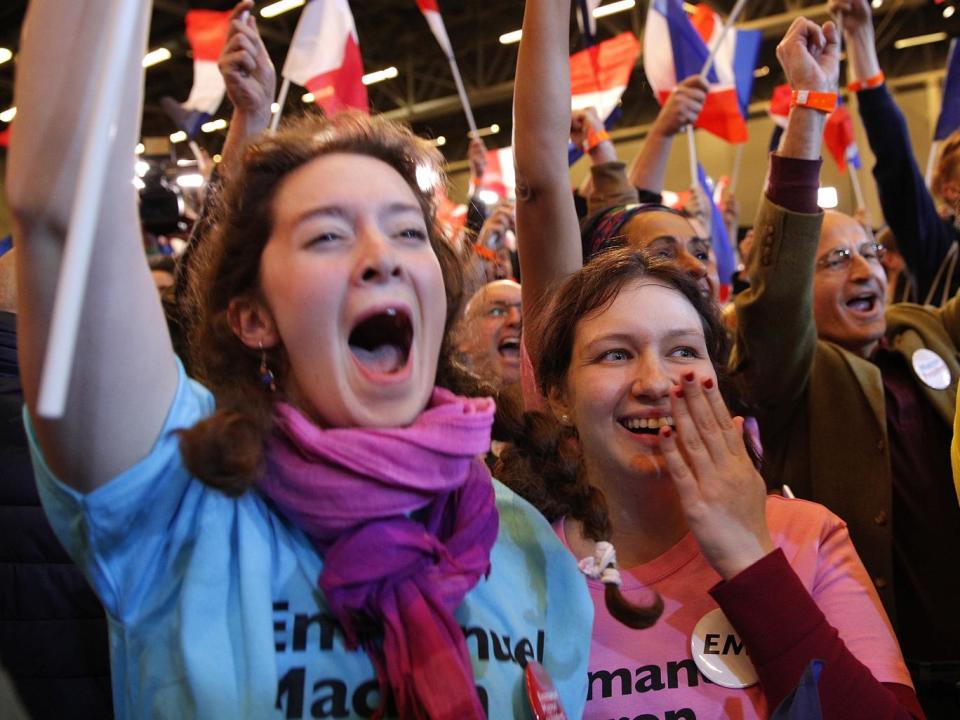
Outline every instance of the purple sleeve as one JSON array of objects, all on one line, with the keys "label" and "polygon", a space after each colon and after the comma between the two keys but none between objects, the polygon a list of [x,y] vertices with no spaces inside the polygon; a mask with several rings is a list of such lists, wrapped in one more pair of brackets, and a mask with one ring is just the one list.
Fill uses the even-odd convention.
[{"label": "purple sleeve", "polygon": [[809,160],[783,157],[771,152],[769,174],[765,193],[768,199],[775,204],[792,212],[814,214],[821,212],[817,203],[817,194],[820,178],[821,160]]},{"label": "purple sleeve", "polygon": [[710,592],[748,647],[770,708],[775,708],[796,685],[810,660],[816,658],[825,662],[818,690],[824,717],[887,719],[924,718],[914,692],[904,685],[879,683],[865,665],[852,655],[790,566],[782,550],[777,549],[730,580],[716,584]]}]

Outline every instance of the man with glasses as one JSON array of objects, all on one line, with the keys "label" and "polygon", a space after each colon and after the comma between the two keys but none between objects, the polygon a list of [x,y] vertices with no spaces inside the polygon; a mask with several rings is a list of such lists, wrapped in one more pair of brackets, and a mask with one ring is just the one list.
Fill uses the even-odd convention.
[{"label": "man with glasses", "polygon": [[732,364],[759,424],[764,453],[763,472],[771,488],[787,485],[795,496],[821,502],[846,521],[854,543],[893,622],[928,718],[960,717],[954,671],[960,669],[960,617],[955,608],[960,591],[956,560],[960,545],[960,505],[953,487],[949,451],[960,370],[960,295],[941,308],[903,303],[886,306],[887,279],[881,262],[886,251],[855,219],[837,212],[821,213],[816,205],[820,161],[773,157],[766,197],[756,221],[756,237],[747,272],[751,287],[737,296],[738,336]]}]

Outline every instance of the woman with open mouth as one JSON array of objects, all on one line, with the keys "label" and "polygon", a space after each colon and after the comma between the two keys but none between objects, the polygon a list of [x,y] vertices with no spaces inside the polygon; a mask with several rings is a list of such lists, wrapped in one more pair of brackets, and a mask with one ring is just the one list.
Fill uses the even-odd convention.
[{"label": "woman with open mouth", "polygon": [[[93,584],[109,615],[115,711],[120,718],[404,717],[442,719],[527,717],[524,668],[535,660],[548,671],[570,718],[582,714],[592,606],[574,563],[539,512],[492,479],[480,457],[489,450],[494,403],[454,393],[462,385],[449,362],[448,330],[459,301],[459,267],[435,225],[434,188],[418,185],[418,171],[438,169],[440,156],[406,128],[348,113],[326,122],[307,120],[254,140],[230,167],[216,224],[191,277],[198,312],[191,346],[199,380],[189,379],[173,351],[141,247],[129,158],[138,131],[143,57],[150,2],[138,2],[137,31],[122,72],[122,108],[108,165],[69,403],[57,421],[37,416],[38,376],[90,108],[70,98],[90,96],[105,3],[34,0],[25,23],[17,78],[18,128],[9,155],[10,204],[16,216],[22,288],[20,347],[30,435],[40,493],[57,535]],[[230,33],[249,35],[248,53],[259,41],[245,1],[235,9]],[[51,83],[72,93],[48,93]]]},{"label": "woman with open mouth", "polygon": [[[567,69],[570,3],[566,0],[527,0],[516,76],[515,139],[518,237],[527,346],[545,411],[528,413],[512,428],[515,443],[502,451],[496,472],[544,512],[585,573],[596,608],[585,718],[768,718],[801,682],[818,697],[824,718],[922,717],[903,659],[875,589],[853,547],[843,521],[820,505],[769,494],[744,439],[742,418],[730,416],[723,368],[726,340],[715,306],[686,269],[628,246],[601,251],[582,268],[573,199],[556,180],[565,166],[570,82]],[[838,29],[798,18],[777,50],[789,81],[836,89],[839,58]],[[785,159],[818,158],[821,126],[802,111],[792,114],[781,151]]]}]

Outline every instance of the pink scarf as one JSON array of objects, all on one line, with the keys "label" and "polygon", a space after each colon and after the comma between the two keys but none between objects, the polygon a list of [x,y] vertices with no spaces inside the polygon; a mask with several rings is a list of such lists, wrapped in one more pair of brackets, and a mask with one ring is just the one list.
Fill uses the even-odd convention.
[{"label": "pink scarf", "polygon": [[382,699],[376,717],[382,717],[390,689],[399,717],[438,720],[485,717],[478,698],[465,639],[452,613],[490,567],[489,555],[497,535],[499,521],[489,474],[480,457],[488,451],[495,406],[492,400],[461,398],[442,388],[435,388],[428,407],[410,427],[385,429],[321,429],[286,402],[275,405],[276,431],[267,444],[267,471],[259,489],[310,538],[325,562],[318,584],[344,630],[348,648],[363,647],[375,665]]}]

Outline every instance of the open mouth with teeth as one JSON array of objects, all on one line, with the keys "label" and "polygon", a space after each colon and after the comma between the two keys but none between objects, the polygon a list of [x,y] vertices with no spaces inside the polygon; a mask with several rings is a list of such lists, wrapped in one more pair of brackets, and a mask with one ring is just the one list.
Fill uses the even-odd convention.
[{"label": "open mouth with teeth", "polygon": [[520,341],[519,337],[511,336],[502,339],[497,348],[500,355],[505,358],[513,360],[518,360],[520,355]]},{"label": "open mouth with teeth", "polygon": [[870,313],[877,307],[878,297],[875,293],[861,293],[847,300],[845,304],[849,308],[858,312],[866,313]]},{"label": "open mouth with teeth", "polygon": [[375,374],[390,374],[397,373],[407,365],[413,338],[413,327],[408,313],[404,310],[396,308],[389,308],[363,319],[353,328],[348,339],[350,349],[357,361],[366,369]]},{"label": "open mouth with teeth", "polygon": [[674,427],[674,420],[672,416],[665,416],[657,418],[624,418],[619,421],[622,426],[633,434],[658,434],[661,427],[667,426]]}]

